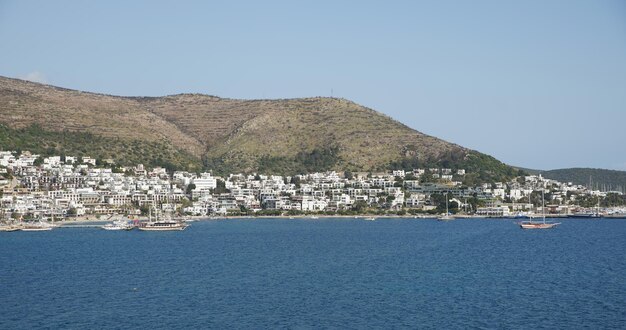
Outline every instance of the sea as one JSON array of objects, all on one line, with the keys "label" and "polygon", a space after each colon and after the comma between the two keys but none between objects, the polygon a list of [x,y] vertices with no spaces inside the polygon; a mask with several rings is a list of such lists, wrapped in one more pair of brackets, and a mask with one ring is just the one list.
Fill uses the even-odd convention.
[{"label": "sea", "polygon": [[251,219],[198,221],[182,232],[107,231],[95,228],[60,228],[46,232],[0,232],[0,329],[396,329],[626,329],[626,220],[563,220],[558,228],[550,230],[523,230],[510,219],[472,219],[441,222],[434,220],[393,218],[374,221],[342,218],[315,219]]}]

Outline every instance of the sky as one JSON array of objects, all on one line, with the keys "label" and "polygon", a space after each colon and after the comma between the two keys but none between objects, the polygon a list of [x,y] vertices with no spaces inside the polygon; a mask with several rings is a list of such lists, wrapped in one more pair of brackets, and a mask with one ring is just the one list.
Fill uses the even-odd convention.
[{"label": "sky", "polygon": [[381,112],[421,132],[491,155],[510,165],[536,169],[587,167],[626,170],[626,0],[428,1],[113,1],[0,1],[0,75],[86,91],[127,96],[157,96],[191,92],[245,99],[327,96],[342,97]]}]

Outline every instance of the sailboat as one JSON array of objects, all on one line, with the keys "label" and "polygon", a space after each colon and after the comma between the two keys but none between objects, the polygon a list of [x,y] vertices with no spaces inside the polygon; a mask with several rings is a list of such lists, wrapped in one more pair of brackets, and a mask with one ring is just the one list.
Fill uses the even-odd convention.
[{"label": "sailboat", "polygon": [[553,228],[562,223],[552,223],[546,222],[545,211],[545,206],[544,189],[542,189],[542,215],[543,221],[541,222],[533,222],[531,217],[528,221],[524,221],[518,223],[522,229],[549,229]]},{"label": "sailboat", "polygon": [[446,205],[446,211],[445,215],[438,217],[438,221],[447,221],[454,220],[454,217],[449,213],[448,200],[448,192],[446,192],[446,199],[445,197]]}]

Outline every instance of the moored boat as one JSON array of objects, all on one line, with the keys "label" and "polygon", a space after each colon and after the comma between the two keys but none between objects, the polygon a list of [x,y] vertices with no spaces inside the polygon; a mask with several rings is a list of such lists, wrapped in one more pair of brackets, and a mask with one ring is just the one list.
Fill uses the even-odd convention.
[{"label": "moored boat", "polygon": [[522,221],[518,223],[522,229],[546,229],[557,228],[555,227],[562,223],[558,223],[546,222],[545,211],[545,206],[544,191],[542,188],[542,215],[543,221],[541,222],[533,222],[532,217],[527,221]]},{"label": "moored boat", "polygon": [[17,225],[4,225],[0,226],[0,232],[10,232],[17,231],[21,230],[21,226]]},{"label": "moored boat", "polygon": [[188,225],[182,222],[177,221],[173,220],[162,220],[158,221],[148,222],[139,226],[138,229],[144,231],[178,231],[183,230],[190,225]]},{"label": "moored boat", "polygon": [[25,223],[20,226],[20,230],[23,231],[49,231],[53,229],[54,225],[47,223],[42,222],[40,221],[41,222],[29,223]]},{"label": "moored boat", "polygon": [[101,228],[105,230],[131,230],[135,228],[135,225],[134,225],[128,221],[121,220],[117,220],[112,223],[104,224]]},{"label": "moored boat", "polygon": [[159,220],[155,214],[155,219],[156,220],[152,221],[152,217],[150,212],[150,219],[148,222],[142,223],[138,226],[138,229],[144,231],[179,231],[183,230],[189,226],[189,225],[184,222],[171,219]]},{"label": "moored boat", "polygon": [[554,223],[538,222],[534,222],[531,220],[529,221],[524,221],[519,223],[521,228],[524,229],[549,229],[554,228],[561,223]]},{"label": "moored boat", "polygon": [[442,215],[437,218],[438,221],[450,221],[455,219],[454,216],[449,213],[448,198],[448,194],[446,191],[445,203],[446,201],[446,213]]},{"label": "moored boat", "polygon": [[571,214],[567,215],[568,218],[581,219],[587,219],[600,218],[600,215],[596,213],[573,213],[575,214]]}]

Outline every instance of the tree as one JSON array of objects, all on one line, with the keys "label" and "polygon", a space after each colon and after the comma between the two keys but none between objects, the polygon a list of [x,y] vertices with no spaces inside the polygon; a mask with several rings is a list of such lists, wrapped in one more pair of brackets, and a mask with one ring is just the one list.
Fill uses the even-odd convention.
[{"label": "tree", "polygon": [[187,207],[189,207],[193,205],[192,201],[188,200],[190,199],[185,198],[181,200],[181,208],[183,208],[183,209]]},{"label": "tree", "polygon": [[151,206],[146,204],[145,204],[140,207],[140,211],[142,216],[148,215],[150,212]]},{"label": "tree", "polygon": [[[437,207],[436,209],[437,213],[445,213],[446,211],[446,198],[450,199],[450,194],[432,194],[431,196],[431,200]],[[455,201],[449,202],[448,200],[448,212],[453,213],[457,213],[458,211],[459,204]]]},{"label": "tree", "polygon": [[77,209],[74,207],[72,207],[68,209],[66,213],[67,216],[71,216],[72,217],[77,215]]},{"label": "tree", "polygon": [[187,185],[186,192],[187,195],[191,195],[192,191],[192,190],[196,189],[196,185],[194,183],[190,183],[192,184]]},{"label": "tree", "polygon": [[291,184],[294,184],[296,188],[300,188],[301,180],[299,176],[292,176],[291,179]]},{"label": "tree", "polygon": [[357,211],[355,212],[360,213],[364,211],[368,206],[367,202],[363,201],[364,200],[360,200],[358,201],[352,205],[352,210]]},{"label": "tree", "polygon": [[116,164],[112,166],[112,172],[115,173],[125,173],[125,171],[118,165]]},{"label": "tree", "polygon": [[420,177],[420,183],[431,183],[436,181],[432,175],[429,170],[425,171]]},{"label": "tree", "polygon": [[225,193],[229,193],[231,191],[225,188],[225,183],[223,180],[217,179],[216,182],[217,184],[216,188],[213,189],[212,193],[217,194]]},{"label": "tree", "polygon": [[622,195],[615,193],[607,193],[606,197],[601,201],[601,205],[605,207],[611,207],[622,206],[626,204],[626,195]]}]

